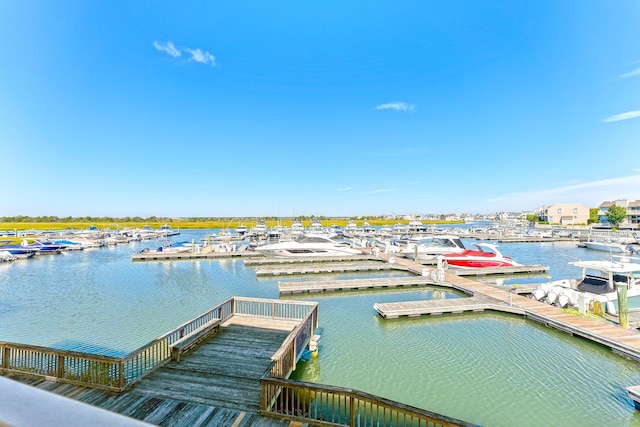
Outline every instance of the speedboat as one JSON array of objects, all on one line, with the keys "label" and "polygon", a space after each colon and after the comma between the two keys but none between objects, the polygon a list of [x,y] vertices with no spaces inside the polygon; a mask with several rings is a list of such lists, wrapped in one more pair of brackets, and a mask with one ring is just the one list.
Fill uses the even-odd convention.
[{"label": "speedboat", "polygon": [[50,241],[39,240],[35,240],[30,243],[28,239],[24,239],[21,244],[25,248],[36,250],[36,254],[59,254],[68,246],[65,244],[57,243]]},{"label": "speedboat", "polygon": [[35,255],[36,251],[35,249],[25,247],[20,244],[15,244],[13,240],[0,240],[0,251],[6,252],[19,258],[28,258]]},{"label": "speedboat", "polygon": [[475,250],[467,249],[459,253],[453,252],[442,255],[444,260],[448,265],[463,268],[473,268],[502,267],[517,266],[521,265],[509,257],[503,255],[498,249],[496,245],[487,243],[479,243],[474,245],[478,248]]},{"label": "speedboat", "polygon": [[419,261],[428,262],[435,261],[438,255],[461,253],[465,251],[466,249],[460,238],[454,235],[436,235],[422,238],[416,241],[409,241],[401,252],[403,257]]},{"label": "speedboat", "polygon": [[284,241],[276,243],[263,245],[255,247],[255,250],[267,256],[284,257],[301,257],[324,256],[351,256],[363,254],[360,250],[355,249],[347,242],[340,242],[335,240],[331,237],[314,234],[315,235],[304,235],[292,240]]},{"label": "speedboat", "polygon": [[589,249],[603,251],[611,253],[631,253],[632,251],[629,247],[634,241],[625,242],[621,241],[615,241],[596,240],[592,241],[588,241],[583,243],[584,246]]},{"label": "speedboat", "polygon": [[169,236],[179,235],[181,231],[175,230],[168,224],[163,224],[165,225],[160,226],[157,233],[162,236],[168,237]]},{"label": "speedboat", "polygon": [[621,260],[610,261],[604,260],[569,262],[570,265],[582,268],[582,275],[580,279],[563,280],[539,285],[537,289],[532,293],[532,298],[538,300],[563,307],[570,306],[577,306],[581,298],[585,305],[600,305],[605,313],[617,314],[618,308],[618,293],[615,284],[627,284],[628,308],[640,308],[640,264],[631,262],[621,257]]}]

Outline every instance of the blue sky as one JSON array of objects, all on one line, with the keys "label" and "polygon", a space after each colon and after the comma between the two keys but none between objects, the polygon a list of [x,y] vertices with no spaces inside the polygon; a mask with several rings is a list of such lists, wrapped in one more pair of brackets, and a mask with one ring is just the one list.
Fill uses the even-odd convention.
[{"label": "blue sky", "polygon": [[3,0],[0,4],[0,149],[4,174],[0,188],[0,216],[24,215],[91,216],[340,216],[532,210],[549,203],[582,203],[593,208],[606,199],[640,199],[640,2],[629,0],[531,0],[321,1],[164,1],[160,2]]}]

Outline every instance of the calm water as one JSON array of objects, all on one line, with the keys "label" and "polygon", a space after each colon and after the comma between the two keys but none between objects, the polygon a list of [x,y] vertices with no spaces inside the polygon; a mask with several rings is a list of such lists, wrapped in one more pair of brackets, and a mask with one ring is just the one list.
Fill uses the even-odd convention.
[{"label": "calm water", "polygon": [[[441,290],[420,288],[408,291],[356,292],[285,297],[318,301],[322,336],[318,360],[299,363],[296,378],[351,387],[487,426],[578,426],[640,426],[640,417],[625,394],[627,385],[640,385],[640,365],[622,358],[602,347],[511,315],[481,314],[385,320],[376,315],[372,307],[375,302],[457,297]],[[243,260],[156,262],[131,263],[131,256],[145,247],[154,247],[151,241],[0,264],[0,340],[122,355],[232,296],[278,298],[278,278],[256,279],[254,268],[245,268]],[[602,253],[577,248],[571,243],[548,243],[540,244],[501,244],[502,251],[523,263],[538,263],[551,266],[548,276],[556,279],[578,277],[581,271],[566,264],[572,260],[605,258]],[[174,241],[198,239],[212,230],[193,230],[174,237]],[[528,283],[549,280],[547,276],[509,278],[505,283]],[[347,277],[368,277],[361,273]]]}]

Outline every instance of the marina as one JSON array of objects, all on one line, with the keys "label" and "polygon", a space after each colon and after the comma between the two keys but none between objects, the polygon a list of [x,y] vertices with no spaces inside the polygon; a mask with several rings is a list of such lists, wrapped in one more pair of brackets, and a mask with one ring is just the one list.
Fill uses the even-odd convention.
[{"label": "marina", "polygon": [[[465,335],[466,338],[456,338],[459,329],[482,327],[488,330],[495,330],[496,336],[507,336],[502,332],[498,332],[503,325],[517,325],[518,330],[524,327],[528,332],[526,336],[535,336],[537,340],[536,344],[530,343],[526,345],[527,353],[535,351],[537,346],[547,341],[547,337],[553,337],[554,341],[553,347],[563,346],[558,339],[563,343],[566,339],[549,332],[547,325],[554,327],[549,330],[558,330],[563,336],[572,337],[566,331],[554,325],[563,326],[564,322],[554,322],[555,314],[550,312],[547,323],[543,323],[536,319],[523,317],[520,313],[516,318],[512,319],[513,314],[507,313],[500,315],[496,310],[486,309],[482,312],[470,310],[468,314],[447,314],[447,310],[442,310],[443,314],[435,317],[429,316],[410,317],[401,315],[396,319],[386,319],[373,309],[374,305],[379,305],[397,303],[404,301],[415,301],[427,298],[437,302],[432,304],[442,307],[447,304],[456,304],[464,309],[464,302],[472,302],[474,298],[479,296],[476,290],[476,297],[469,298],[465,292],[452,287],[448,292],[444,286],[434,286],[434,282],[429,282],[430,277],[421,275],[424,268],[432,270],[429,266],[414,265],[411,273],[407,270],[391,270],[348,272],[328,272],[313,274],[314,280],[296,280],[301,283],[309,281],[308,290],[302,293],[296,294],[295,298],[303,298],[310,301],[319,298],[321,317],[321,325],[324,330],[323,337],[320,347],[319,358],[308,362],[300,362],[297,370],[293,372],[294,377],[306,380],[315,378],[325,384],[332,384],[364,390],[384,396],[393,396],[395,400],[419,407],[427,408],[436,412],[453,416],[458,419],[463,419],[484,424],[507,425],[506,418],[501,421],[496,421],[496,416],[501,417],[504,409],[499,412],[494,411],[492,415],[486,414],[475,404],[463,411],[448,408],[445,401],[438,398],[430,392],[426,392],[427,400],[422,403],[415,400],[419,397],[415,393],[403,396],[399,390],[393,391],[393,383],[383,385],[385,375],[376,368],[376,360],[389,360],[388,356],[384,356],[376,349],[370,348],[366,353],[366,359],[352,352],[344,344],[358,342],[365,346],[372,340],[386,343],[383,347],[399,361],[404,360],[405,356],[392,351],[392,348],[404,348],[408,345],[412,347],[421,344],[413,340],[404,341],[404,345],[394,340],[406,340],[404,332],[415,331],[416,326],[420,329],[426,328],[430,330],[443,328],[441,340],[443,339],[453,345],[452,339],[458,340],[454,346],[465,345],[463,346],[474,345],[469,335]],[[150,286],[151,282],[144,278],[149,274],[157,279],[153,279],[164,291],[171,300],[171,304],[175,305],[177,295],[176,294],[178,284],[182,282],[185,290],[198,296],[198,300],[203,300],[203,292],[196,290],[207,283],[217,284],[210,289],[219,295],[215,299],[236,294],[250,294],[257,297],[274,297],[281,293],[280,289],[286,282],[277,277],[271,280],[268,276],[259,276],[255,274],[258,269],[271,262],[257,258],[248,258],[194,259],[189,262],[179,262],[152,260],[142,263],[131,263],[131,255],[140,252],[142,243],[133,242],[120,249],[113,248],[87,252],[79,251],[73,254],[70,253],[62,256],[46,257],[49,261],[45,263],[44,258],[34,261],[28,260],[17,263],[6,263],[5,268],[9,268],[7,272],[12,271],[16,274],[28,264],[38,268],[44,267],[49,273],[53,272],[46,264],[57,264],[64,265],[68,260],[76,263],[82,259],[89,257],[95,257],[107,262],[115,261],[114,255],[122,253],[117,257],[123,261],[118,269],[122,270],[117,277],[123,274],[132,275],[134,280],[138,283],[137,287],[126,290],[124,294],[143,294],[147,296],[146,304],[137,306],[145,311],[144,306],[154,307],[154,311],[174,315],[179,313],[174,310],[161,309],[162,305],[159,300],[154,302],[154,292]],[[425,347],[421,352],[425,352],[423,357],[430,361],[430,366],[424,368],[431,376],[435,375],[432,369],[440,371],[444,370],[448,372],[449,381],[435,384],[434,392],[437,388],[439,395],[449,395],[462,387],[469,386],[465,385],[466,377],[460,377],[456,374],[452,374],[451,370],[443,366],[439,367],[441,362],[438,357]],[[515,304],[519,297],[526,302],[535,302],[523,296],[517,297],[516,292],[509,292],[511,288],[523,288],[527,286],[526,282],[540,281],[540,278],[534,275],[530,279],[525,276],[504,279],[505,282],[503,286],[487,285],[486,293],[494,292],[488,288],[494,288],[503,293],[500,304],[508,308],[509,296]],[[132,336],[127,338],[127,329],[113,325],[109,329],[117,328],[125,333],[125,335],[120,334],[116,340],[112,339],[103,340],[101,345],[98,340],[90,346],[96,348],[102,347],[111,348],[117,353],[126,354],[131,349],[140,345],[138,340],[131,340]],[[640,384],[639,378],[630,378],[626,381],[615,375],[611,378],[618,378],[615,382],[619,387],[613,395],[627,403],[617,410],[614,405],[608,408],[609,416],[617,416],[616,413],[624,413],[623,407],[634,407],[632,402],[627,396],[625,387]],[[316,292],[309,290],[315,280],[316,283],[326,281],[329,285],[333,285],[332,281],[348,283],[352,281],[353,287],[346,293],[321,290]],[[559,243],[547,243],[543,245],[534,247],[542,250],[553,247],[548,245],[566,245],[553,249],[557,257],[564,252],[587,251],[583,249],[576,249],[575,245]],[[546,262],[546,258],[539,252],[532,253],[533,246],[528,246],[526,250],[515,254],[515,258],[531,264],[536,264],[525,257],[524,254],[531,254],[534,260]],[[50,338],[50,344],[43,340],[36,340],[30,339],[26,342],[48,346],[52,343],[57,346],[64,341],[71,343],[74,339],[61,340],[55,337],[56,326],[48,329],[55,333]],[[310,260],[302,263],[292,260],[276,260],[273,265],[285,265],[300,267],[307,264],[307,271],[316,268]],[[368,282],[372,284],[381,283],[384,278],[379,276],[390,275],[391,282],[396,281],[398,286],[391,286],[386,288],[382,284],[379,289],[370,287],[366,289],[359,288]],[[182,322],[174,316],[175,320],[167,319],[163,320],[164,328],[156,323],[155,327],[158,332],[151,332],[151,336],[159,336],[162,329],[166,330]],[[618,356],[610,356],[597,350],[597,355],[591,355],[597,360],[602,357],[608,360],[612,357],[616,358],[611,360],[615,365],[626,366],[625,359]],[[5,299],[4,314],[9,321],[8,326],[17,325],[11,320],[15,313],[6,311],[7,303],[12,304],[11,299]],[[488,337],[485,332],[478,331],[472,335],[482,336],[489,346],[493,349],[494,353],[497,348],[490,345],[493,334]],[[133,312],[126,311],[122,314],[143,327],[145,322],[136,321]],[[4,332],[7,338],[2,337],[4,341],[16,342],[16,339],[6,339],[17,332],[10,328]],[[341,328],[340,323],[345,323],[345,319],[350,319],[346,322],[354,327],[351,333]],[[589,414],[590,420],[595,420],[592,424],[588,421],[582,425],[598,425],[599,418],[594,414]],[[400,285],[405,279],[410,279],[415,282],[420,281],[419,285]],[[548,416],[539,412],[536,412],[537,425]],[[196,278],[196,282],[190,283],[184,281],[186,271],[192,277]],[[557,264],[553,264],[545,274],[557,274]],[[490,361],[494,356],[482,351],[483,356],[478,356]],[[345,375],[340,366],[351,366],[349,375]],[[620,335],[622,342],[632,342],[634,338]],[[380,264],[389,264],[388,258],[384,261],[374,261],[370,259],[365,261]],[[518,318],[531,320],[537,320],[530,325],[517,320]],[[323,367],[322,372],[319,379],[316,372],[319,362]],[[372,310],[380,320],[371,322],[370,314]],[[424,343],[433,345],[432,337],[427,339],[433,332],[423,336],[428,340]],[[368,383],[365,378],[382,380],[383,383]],[[573,341],[565,343],[570,346],[584,346],[578,342]],[[404,260],[396,256],[394,264],[403,264]],[[359,364],[370,367],[360,373]],[[107,330],[95,329],[97,337]],[[502,357],[506,357],[517,361],[520,356],[515,355]],[[401,362],[407,366],[411,365],[411,358]],[[601,378],[598,384],[609,384],[608,380]],[[394,377],[402,379],[402,372],[395,372]],[[291,274],[291,277],[304,277],[308,274]],[[43,298],[46,298],[47,288],[41,288]],[[595,350],[590,348],[581,350],[589,354]],[[632,372],[636,362],[630,362],[629,368]],[[380,253],[380,258],[386,256],[390,258],[394,255]],[[467,372],[459,365],[455,370],[462,372]],[[573,351],[568,348],[560,352],[565,354]],[[545,329],[537,331],[536,324],[540,325]],[[580,363],[588,363],[587,359],[580,358]],[[584,372],[586,370],[590,372],[588,367],[584,366],[580,370]],[[595,372],[589,375],[592,379],[598,376]],[[635,413],[630,411],[631,419],[636,417]],[[573,384],[580,383],[580,380],[571,380]],[[390,330],[395,331],[392,336],[387,335]],[[505,392],[513,394],[509,386]],[[170,277],[183,278],[180,282]],[[606,347],[609,354],[613,353],[610,347]],[[336,260],[322,264],[339,263]],[[116,350],[124,343],[125,347],[121,350]],[[565,374],[570,374],[572,368],[568,368]],[[555,361],[554,364],[562,365],[562,361]],[[484,401],[483,405],[492,405],[492,403]],[[555,395],[552,387],[548,393]],[[451,382],[451,374],[455,377],[455,381]],[[587,389],[596,385],[591,382]],[[378,373],[372,376],[371,369]],[[406,383],[410,379],[406,378],[401,382]],[[74,337],[72,335],[65,333],[66,337]],[[116,341],[120,342],[120,346],[114,345]],[[500,347],[500,354],[506,348]],[[541,359],[548,357],[551,353],[546,354]],[[583,395],[582,399],[589,401],[587,397]],[[210,275],[215,272],[217,279]],[[344,360],[340,355],[349,356]],[[213,288],[223,286],[218,291]],[[282,298],[286,298],[286,294],[282,292]],[[552,412],[556,418],[560,414]],[[560,310],[554,307],[547,307],[556,310]],[[13,277],[13,273],[9,273],[9,277]],[[150,336],[149,332],[145,332],[146,336]],[[18,338],[17,342],[25,342]],[[573,337],[581,335],[574,333]],[[525,390],[527,385],[521,385]],[[577,418],[583,420],[583,415]],[[591,252],[584,252],[584,254],[591,254]],[[55,279],[55,272],[51,279]],[[622,351],[629,350],[622,347]],[[598,365],[602,368],[602,361]],[[500,406],[504,408],[504,401]],[[560,420],[558,425],[564,424]],[[112,309],[118,306],[111,305]],[[411,389],[416,386],[407,386]],[[495,421],[486,421],[493,418]],[[113,320],[118,319],[112,315]],[[58,286],[59,290],[65,289]],[[184,360],[188,360],[188,354]],[[447,272],[447,283],[449,276]],[[322,279],[317,281],[316,277]],[[81,334],[88,336],[85,332]],[[116,284],[117,280],[111,283]],[[345,318],[346,313],[350,314]],[[359,285],[356,281],[361,281]],[[562,393],[559,388],[558,393]],[[136,333],[144,332],[141,330]],[[577,416],[574,412],[573,417]],[[348,263],[353,261],[349,259]],[[455,312],[460,310],[451,310]],[[392,387],[387,389],[388,385]],[[219,294],[222,289],[223,293]],[[407,276],[411,274],[415,276]],[[454,357],[451,353],[447,353]],[[454,398],[451,402],[455,402]],[[585,408],[581,410],[589,410]]]}]

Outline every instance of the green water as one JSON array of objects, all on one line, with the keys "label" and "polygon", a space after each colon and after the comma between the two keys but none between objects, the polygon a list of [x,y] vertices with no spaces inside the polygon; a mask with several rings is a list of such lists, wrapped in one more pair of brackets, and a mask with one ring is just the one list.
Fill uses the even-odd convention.
[{"label": "green water", "polygon": [[[626,393],[625,386],[640,385],[640,364],[626,360],[607,349],[515,316],[490,313],[388,320],[380,318],[373,309],[373,303],[458,296],[435,289],[398,290],[299,295],[282,299],[318,300],[321,338],[318,359],[298,364],[296,378],[349,387],[486,426],[640,426],[640,417]],[[150,243],[136,243],[109,248],[0,264],[0,340],[115,355],[123,355],[232,296],[278,298],[278,280],[300,280],[300,277],[256,278],[255,269],[244,266],[243,260],[157,262],[131,263],[131,256]],[[595,255],[569,245],[521,244],[505,246],[505,254],[550,266],[552,279],[569,278],[581,272],[566,270],[567,260]],[[384,276],[388,273],[319,276],[329,279]],[[178,235],[179,240],[197,239],[211,231],[207,230]]]},{"label": "green water", "polygon": [[496,314],[471,314],[385,320],[376,315],[371,308],[373,303],[425,297],[428,292],[398,294],[345,295],[319,298],[322,328],[318,359],[300,363],[294,375],[296,379],[343,386],[365,391],[457,418],[487,426],[614,426],[640,426],[640,417],[627,397],[625,386],[640,384],[639,364],[624,359],[605,348],[542,326],[517,316]]}]

